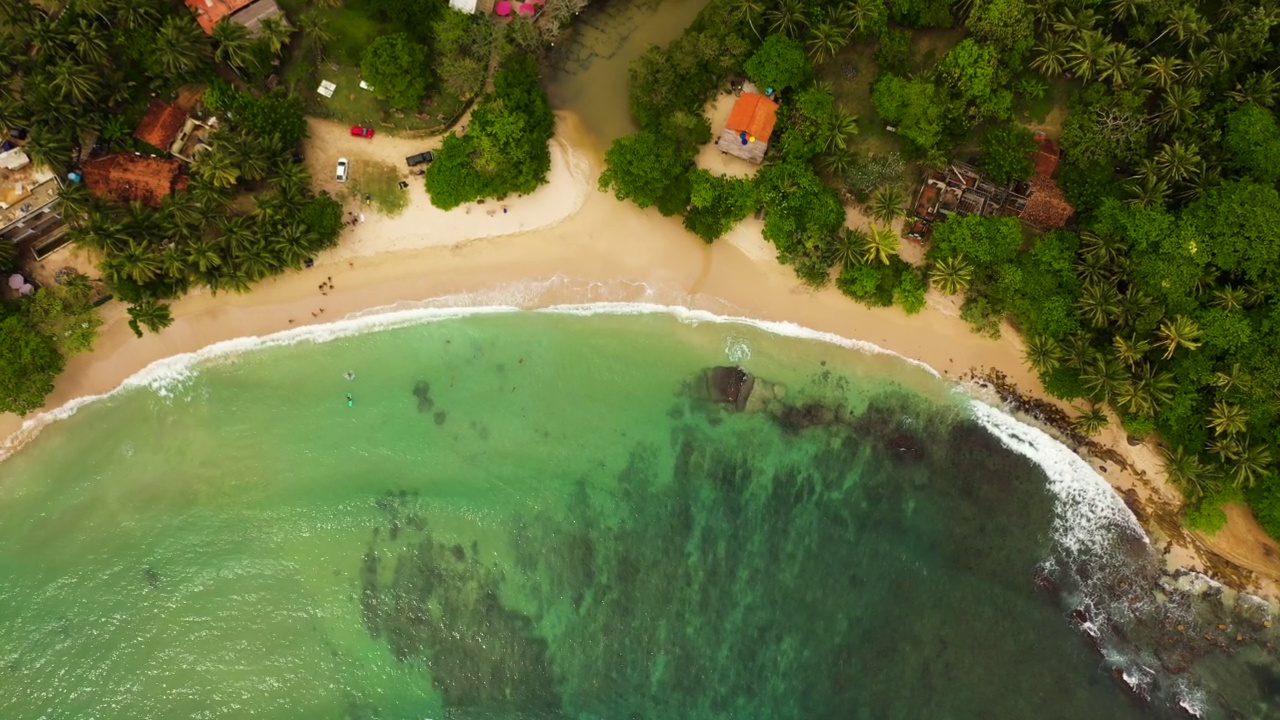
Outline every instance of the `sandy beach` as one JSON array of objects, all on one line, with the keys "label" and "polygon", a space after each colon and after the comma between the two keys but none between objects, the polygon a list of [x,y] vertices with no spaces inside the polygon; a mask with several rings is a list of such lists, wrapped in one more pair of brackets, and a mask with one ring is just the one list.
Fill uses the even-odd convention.
[{"label": "sandy beach", "polygon": [[[561,114],[549,182],[530,196],[442,211],[430,206],[419,177],[410,177],[403,156],[439,145],[439,139],[350,138],[344,127],[314,121],[307,159],[316,178],[330,178],[337,156],[350,157],[354,174],[362,161],[395,162],[410,182],[411,206],[395,218],[384,218],[352,202],[347,208],[367,218],[346,230],[339,246],[317,258],[316,267],[264,281],[246,295],[191,294],[173,305],[174,324],[161,334],[135,339],[119,302],[104,308],[105,324],[93,351],[70,360],[46,406],[51,410],[81,397],[108,392],[153,361],[233,338],[268,334],[299,326],[331,322],[362,312],[445,297],[458,304],[502,304],[533,308],[557,304],[608,301],[679,305],[724,314],[787,322],[872,343],[923,363],[956,380],[996,370],[1027,396],[1045,399],[1038,381],[1022,360],[1022,344],[1011,328],[997,341],[973,333],[959,317],[956,301],[931,292],[928,311],[909,317],[897,309],[868,309],[829,287],[816,291],[800,285],[789,268],[777,264],[756,220],[747,219],[726,238],[708,246],[654,209],[643,211],[595,190],[599,159],[576,149],[585,146],[574,118]],[[1097,441],[1113,452],[1091,463],[1123,495],[1173,566],[1189,568],[1275,601],[1280,598],[1280,549],[1241,508],[1229,508],[1230,526],[1211,539],[1184,531],[1175,522],[1181,494],[1164,480],[1157,452],[1150,443],[1131,447],[1115,422]],[[31,436],[35,421],[0,415],[0,436],[10,450]],[[850,213],[850,224],[866,221]]]}]

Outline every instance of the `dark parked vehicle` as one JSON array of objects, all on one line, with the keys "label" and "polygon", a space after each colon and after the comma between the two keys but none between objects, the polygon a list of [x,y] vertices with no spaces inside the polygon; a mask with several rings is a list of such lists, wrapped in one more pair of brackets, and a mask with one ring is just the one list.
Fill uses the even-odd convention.
[{"label": "dark parked vehicle", "polygon": [[418,165],[432,162],[434,159],[434,153],[431,151],[427,151],[410,156],[406,158],[407,165],[411,167]]}]

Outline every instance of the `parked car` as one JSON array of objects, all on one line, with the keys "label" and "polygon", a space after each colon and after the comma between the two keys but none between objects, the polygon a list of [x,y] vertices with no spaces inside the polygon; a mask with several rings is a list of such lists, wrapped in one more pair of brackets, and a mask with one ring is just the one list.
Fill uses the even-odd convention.
[{"label": "parked car", "polygon": [[351,135],[357,137],[373,138],[375,132],[373,128],[361,126],[352,126],[350,130]]},{"label": "parked car", "polygon": [[346,182],[348,177],[349,162],[347,158],[339,158],[337,163],[336,178],[338,182]]},{"label": "parked car", "polygon": [[426,151],[406,157],[406,161],[409,167],[432,162],[434,159],[434,153],[431,151]]}]

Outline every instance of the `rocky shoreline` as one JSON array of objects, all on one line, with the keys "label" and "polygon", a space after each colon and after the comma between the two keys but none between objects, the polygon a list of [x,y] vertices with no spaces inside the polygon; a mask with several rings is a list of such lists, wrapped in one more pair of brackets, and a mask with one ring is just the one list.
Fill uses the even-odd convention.
[{"label": "rocky shoreline", "polygon": [[[1065,609],[1083,639],[1111,666],[1112,677],[1141,705],[1148,706],[1163,689],[1160,685],[1202,666],[1212,667],[1215,658],[1243,652],[1258,654],[1262,661],[1274,663],[1280,644],[1280,628],[1273,603],[1238,589],[1248,587],[1251,573],[1208,551],[1182,525],[1176,508],[1158,507],[1142,502],[1135,491],[1119,493],[1149,535],[1159,555],[1147,553],[1145,544],[1124,548],[1125,566],[1108,574],[1089,567],[1060,568],[1088,585],[1087,597],[1067,599],[1048,568],[1034,579],[1038,586],[1069,606]],[[788,434],[815,428],[840,426],[881,441],[885,447],[908,457],[928,451],[919,429],[906,427],[873,406],[860,416],[843,406],[789,399],[788,388],[755,376],[734,365],[706,368],[692,386],[694,398],[731,413],[766,413]],[[1024,395],[999,371],[968,373],[961,381],[993,394],[1007,411],[1041,427],[1103,472],[1125,471],[1146,480],[1119,452],[1080,434],[1064,410],[1053,403]],[[1167,566],[1162,560],[1175,544],[1194,548],[1206,557],[1207,574]],[[1193,703],[1179,701],[1176,710],[1188,717],[1202,717]],[[1140,661],[1115,664],[1115,654]]]}]

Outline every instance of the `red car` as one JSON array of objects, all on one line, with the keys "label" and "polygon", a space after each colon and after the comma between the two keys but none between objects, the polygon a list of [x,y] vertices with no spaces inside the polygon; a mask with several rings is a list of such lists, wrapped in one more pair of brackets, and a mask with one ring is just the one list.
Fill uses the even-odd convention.
[{"label": "red car", "polygon": [[350,132],[352,136],[370,138],[374,137],[374,129],[362,126],[351,126]]}]

